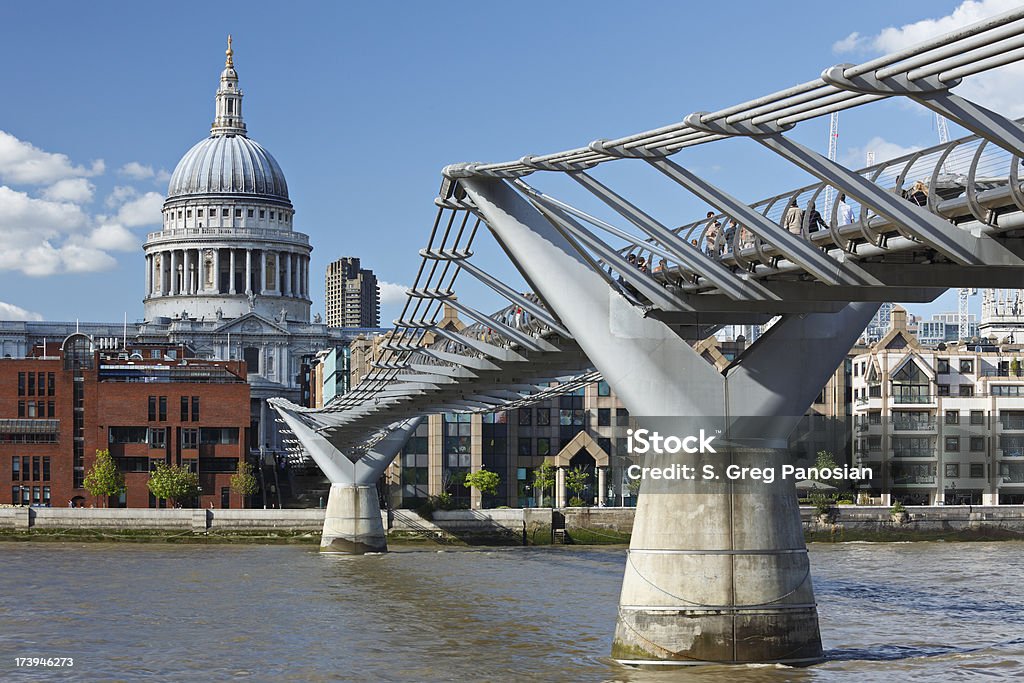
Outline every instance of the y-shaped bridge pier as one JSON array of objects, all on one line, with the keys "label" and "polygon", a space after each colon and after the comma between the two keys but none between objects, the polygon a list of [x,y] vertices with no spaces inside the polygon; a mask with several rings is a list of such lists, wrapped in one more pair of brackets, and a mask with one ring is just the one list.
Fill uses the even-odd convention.
[{"label": "y-shaped bridge pier", "polygon": [[[300,457],[313,457],[334,482],[324,547],[354,552],[384,549],[383,528],[365,489],[400,448],[418,416],[443,410],[486,411],[523,405],[603,376],[641,426],[682,434],[703,429],[717,437],[717,451],[673,457],[676,464],[765,467],[784,463],[787,437],[882,301],[930,301],[950,287],[1018,287],[1024,272],[1024,188],[1020,180],[1024,128],[1017,122],[949,92],[963,79],[1024,57],[1024,9],[1017,9],[865,64],[832,66],[821,78],[719,111],[694,113],[674,125],[562,152],[493,164],[460,164],[446,167],[433,229],[405,309],[370,377],[321,411],[277,401],[274,405],[298,440]],[[814,593],[792,480],[777,478],[770,484],[743,485],[732,481],[645,482],[641,491],[622,590],[612,655],[620,661],[644,665],[770,662],[805,665],[822,659]],[[972,135],[854,172],[791,139],[786,132],[805,120],[897,96],[918,102],[966,128]],[[746,138],[818,179],[812,184],[750,205],[694,173],[678,158],[687,148],[727,138]],[[654,172],[719,211],[715,216],[672,228],[597,178],[596,170],[608,161]],[[691,346],[724,324],[761,324],[775,318],[774,326],[722,372],[705,362]],[[531,293],[521,294],[474,263],[471,247],[480,224],[485,226],[522,276]],[[510,302],[499,314],[485,315],[455,298],[454,281],[463,270]],[[570,202],[527,183],[525,177],[547,173],[571,178],[583,198]],[[809,205],[832,190],[846,195],[856,218],[844,222],[838,203],[826,207],[821,231]],[[478,322],[465,330],[446,328],[438,314],[446,303]],[[809,206],[802,223],[785,220],[790,205]],[[926,188],[909,197],[905,189],[916,180]],[[658,267],[636,268],[636,256]]]}]

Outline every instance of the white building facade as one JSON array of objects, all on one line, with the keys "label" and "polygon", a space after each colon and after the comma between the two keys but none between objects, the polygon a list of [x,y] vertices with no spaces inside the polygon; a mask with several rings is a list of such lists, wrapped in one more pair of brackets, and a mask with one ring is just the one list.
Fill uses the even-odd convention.
[{"label": "white building facade", "polygon": [[963,504],[984,505],[1024,503],[1024,353],[1019,346],[971,347],[957,345],[926,347],[905,329],[905,312],[897,308],[893,315],[893,329],[875,345],[852,359],[855,464],[871,467],[875,475],[868,493],[881,497],[884,505],[899,500],[907,504]]}]

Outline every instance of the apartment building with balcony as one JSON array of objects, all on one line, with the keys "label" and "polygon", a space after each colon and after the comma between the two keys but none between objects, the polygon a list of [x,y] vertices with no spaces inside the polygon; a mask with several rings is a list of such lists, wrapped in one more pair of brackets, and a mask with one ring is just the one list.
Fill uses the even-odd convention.
[{"label": "apartment building with balcony", "polygon": [[852,358],[853,416],[854,420],[853,451],[857,464],[871,467],[875,475],[864,491],[887,505],[898,500],[906,504],[962,504],[983,505],[1024,503],[1024,368],[1020,368],[1024,353],[1020,345],[984,343],[923,345],[906,327],[906,312],[897,306],[892,315],[892,328],[882,339]]}]

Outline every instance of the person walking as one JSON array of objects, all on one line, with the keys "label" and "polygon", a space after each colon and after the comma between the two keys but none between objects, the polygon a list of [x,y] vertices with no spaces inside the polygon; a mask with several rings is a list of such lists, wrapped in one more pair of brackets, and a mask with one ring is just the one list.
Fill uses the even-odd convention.
[{"label": "person walking", "polygon": [[837,212],[838,222],[839,226],[843,225],[852,224],[855,219],[853,208],[847,203],[847,199],[845,194],[840,194],[838,200]]},{"label": "person walking", "polygon": [[796,198],[792,199],[784,217],[784,226],[786,230],[793,234],[800,235],[802,232],[802,228],[804,213],[799,207]]},{"label": "person walking", "polygon": [[812,233],[817,231],[821,228],[826,228],[828,227],[815,207],[815,202],[809,201],[807,207],[805,214],[808,226],[808,233]]}]

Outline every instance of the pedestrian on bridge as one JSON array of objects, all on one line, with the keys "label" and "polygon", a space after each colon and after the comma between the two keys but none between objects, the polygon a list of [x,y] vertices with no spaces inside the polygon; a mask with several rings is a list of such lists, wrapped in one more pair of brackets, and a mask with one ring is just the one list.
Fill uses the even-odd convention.
[{"label": "pedestrian on bridge", "polygon": [[802,234],[802,228],[804,213],[798,206],[796,198],[793,197],[784,217],[784,226],[786,230],[793,234],[798,235]]}]

